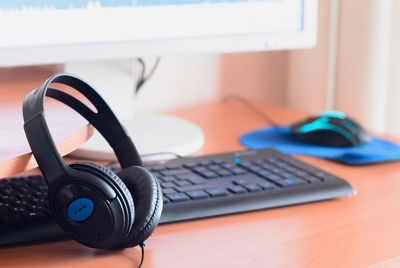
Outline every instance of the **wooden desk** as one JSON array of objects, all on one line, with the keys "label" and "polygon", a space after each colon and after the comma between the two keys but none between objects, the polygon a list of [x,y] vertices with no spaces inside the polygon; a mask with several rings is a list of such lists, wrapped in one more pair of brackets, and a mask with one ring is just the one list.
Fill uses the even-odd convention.
[{"label": "wooden desk", "polygon": [[[324,160],[310,157],[298,157],[303,160],[347,179],[357,191],[357,195],[334,200],[213,218],[159,226],[152,237],[147,240],[144,267],[321,267],[364,267],[400,256],[400,162],[358,167],[347,166]],[[133,267],[137,267],[140,260],[140,248],[135,248],[112,252],[86,248],[73,241],[65,241],[37,245],[0,249],[0,267]],[[237,102],[232,101],[225,104],[213,104],[178,111],[174,113],[198,123],[205,130],[205,145],[201,153],[211,153],[243,149],[238,143],[238,138],[242,133],[266,125],[263,121]],[[280,123],[289,123],[305,116],[282,108],[260,105],[262,109],[273,117]]]}]

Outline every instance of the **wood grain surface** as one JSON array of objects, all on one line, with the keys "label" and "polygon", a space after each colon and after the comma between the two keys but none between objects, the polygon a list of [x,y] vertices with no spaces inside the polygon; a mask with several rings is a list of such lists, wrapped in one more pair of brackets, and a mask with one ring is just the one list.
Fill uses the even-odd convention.
[{"label": "wood grain surface", "polygon": [[[400,162],[354,167],[311,157],[297,156],[299,158],[348,180],[357,191],[357,195],[333,200],[206,219],[158,226],[152,237],[147,240],[144,267],[308,267],[366,267],[370,265],[377,267],[399,267],[400,243]],[[122,267],[137,267],[140,260],[140,248],[134,248],[117,251],[108,251],[86,248],[73,241],[62,241],[0,249],[0,267]],[[237,102],[232,102],[206,105],[174,112],[175,114],[193,121],[200,125],[205,132],[205,145],[200,154],[215,153],[243,149],[238,142],[239,136],[245,132],[267,125],[264,121]],[[280,124],[287,124],[303,118],[305,115],[274,106],[257,104]]]},{"label": "wood grain surface", "polygon": [[[40,86],[52,73],[51,71],[43,68],[21,67],[19,68],[0,68],[0,178],[9,176],[37,166],[36,162],[30,153],[30,149],[23,130],[22,106],[22,102],[25,95],[32,90]],[[45,107],[45,112],[47,121],[52,134],[61,155],[65,155],[76,149],[88,139],[92,134],[93,128],[89,126],[85,120],[70,109],[64,105],[52,100],[46,100]]]}]

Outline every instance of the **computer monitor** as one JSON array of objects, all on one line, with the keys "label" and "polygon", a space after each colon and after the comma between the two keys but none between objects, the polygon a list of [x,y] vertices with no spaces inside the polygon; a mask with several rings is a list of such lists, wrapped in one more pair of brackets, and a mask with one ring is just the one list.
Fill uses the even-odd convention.
[{"label": "computer monitor", "polygon": [[[66,63],[66,70],[80,74],[80,70],[88,69],[87,63],[103,60],[128,59],[150,55],[161,55],[189,53],[217,53],[293,49],[313,47],[316,43],[317,21],[317,0],[113,0],[101,0],[89,1],[67,0],[54,1],[46,0],[15,0],[13,1],[0,1],[0,67],[60,63]],[[183,154],[188,154],[199,148],[202,143],[202,137],[199,133],[199,129],[192,125],[192,134],[197,135],[195,141],[189,142],[178,150],[174,150],[189,136],[180,125],[168,129],[179,129],[183,136],[178,138],[173,133],[164,135],[164,140],[174,139],[176,144],[162,147],[160,143],[150,149],[140,146],[141,138],[137,138],[139,150],[146,153],[160,151],[173,151]],[[115,87],[104,86],[103,95],[113,93],[112,108],[131,106],[127,100],[132,98],[131,88],[117,92],[119,100],[115,100]],[[153,139],[148,136],[152,131],[144,131],[143,141]],[[137,126],[133,135],[139,135],[140,130]],[[96,81],[102,76],[96,71]],[[115,81],[121,79],[120,74],[116,74]],[[99,64],[94,63],[90,68],[97,68]],[[107,80],[113,81],[110,71]],[[123,110],[118,114],[126,114],[128,110]],[[142,127],[150,127],[147,123]]]}]

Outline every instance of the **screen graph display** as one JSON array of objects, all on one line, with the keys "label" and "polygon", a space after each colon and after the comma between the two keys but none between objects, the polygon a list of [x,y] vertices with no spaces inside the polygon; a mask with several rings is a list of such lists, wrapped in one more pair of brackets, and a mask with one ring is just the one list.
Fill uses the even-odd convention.
[{"label": "screen graph display", "polygon": [[0,9],[19,9],[17,10],[37,8],[42,9],[61,9],[86,8],[96,6],[105,8],[106,7],[124,7],[147,6],[151,6],[180,5],[203,4],[237,3],[244,2],[256,2],[267,1],[265,0],[114,0],[101,0],[93,1],[67,0],[58,1],[48,0],[35,0],[31,1],[27,0],[17,0],[13,1],[7,0],[9,1],[0,1]]}]

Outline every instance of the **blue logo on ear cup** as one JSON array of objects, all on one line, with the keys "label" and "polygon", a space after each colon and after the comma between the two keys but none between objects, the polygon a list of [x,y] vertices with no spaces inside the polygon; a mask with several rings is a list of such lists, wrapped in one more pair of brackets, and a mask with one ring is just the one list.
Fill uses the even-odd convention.
[{"label": "blue logo on ear cup", "polygon": [[94,210],[94,204],[92,200],[88,198],[79,198],[75,200],[68,206],[67,211],[68,218],[76,222],[81,222],[89,218],[92,214]]}]

